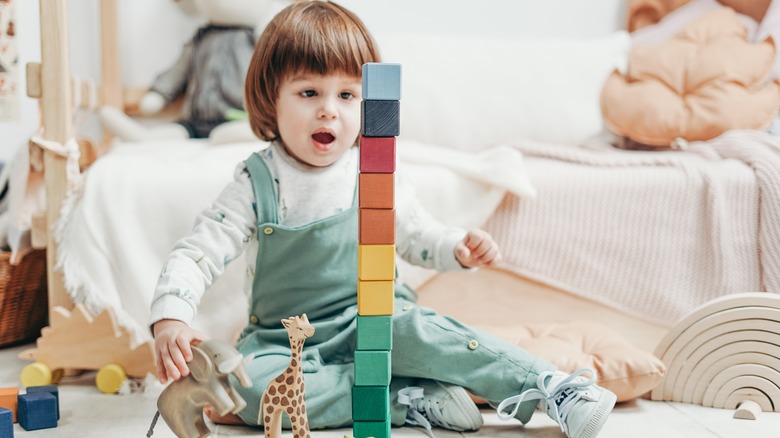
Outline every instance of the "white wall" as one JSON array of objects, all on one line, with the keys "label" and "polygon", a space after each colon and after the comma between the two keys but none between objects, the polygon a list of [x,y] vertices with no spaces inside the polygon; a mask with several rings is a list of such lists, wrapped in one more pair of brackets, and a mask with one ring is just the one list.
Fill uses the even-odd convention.
[{"label": "white wall", "polygon": [[[556,0],[547,2],[523,0],[341,0],[340,3],[357,13],[374,34],[406,32],[512,37],[528,36],[549,37],[583,37],[601,35],[622,27],[626,0]],[[118,0],[120,12],[119,27],[123,82],[130,86],[143,86],[151,82],[157,74],[175,60],[182,46],[205,20],[185,14],[172,0]],[[71,67],[74,74],[100,79],[97,0],[70,0]],[[0,161],[7,161],[18,147],[23,146],[36,128],[38,120],[37,101],[28,98],[21,92],[20,121],[0,123]],[[24,90],[24,63],[40,60],[38,12],[38,0],[19,0],[17,6],[19,27],[20,77]],[[287,4],[283,0],[274,0],[273,12]]]}]

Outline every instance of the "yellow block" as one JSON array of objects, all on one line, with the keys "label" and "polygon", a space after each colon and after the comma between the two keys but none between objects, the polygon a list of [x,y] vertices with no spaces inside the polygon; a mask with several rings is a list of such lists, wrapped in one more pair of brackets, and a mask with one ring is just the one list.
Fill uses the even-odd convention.
[{"label": "yellow block", "polygon": [[394,280],[395,276],[395,245],[358,245],[358,278],[361,280],[375,281],[376,280]]},{"label": "yellow block", "polygon": [[358,281],[358,314],[364,316],[392,315],[394,308],[394,281],[389,280],[383,281]]}]

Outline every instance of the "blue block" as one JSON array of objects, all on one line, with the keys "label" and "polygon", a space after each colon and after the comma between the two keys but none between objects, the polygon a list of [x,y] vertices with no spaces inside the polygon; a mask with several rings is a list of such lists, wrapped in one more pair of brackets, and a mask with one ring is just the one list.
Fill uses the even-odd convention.
[{"label": "blue block", "polygon": [[361,101],[361,133],[367,137],[395,137],[399,135],[400,131],[400,101],[396,100],[392,101],[386,100],[364,100]]},{"label": "blue block", "polygon": [[55,396],[56,400],[57,418],[59,421],[60,417],[59,403],[58,386],[56,385],[44,385],[42,386],[31,386],[26,388],[26,391],[28,394],[34,392],[47,392]]},{"label": "blue block", "polygon": [[4,408],[0,408],[0,437],[5,438],[14,438],[13,418],[13,414],[11,410]]},{"label": "blue block", "polygon": [[27,431],[57,427],[56,397],[48,392],[35,392],[31,393],[18,395],[18,424]]},{"label": "blue block", "polygon": [[389,63],[367,63],[362,66],[362,98],[368,100],[401,100],[401,64]]}]

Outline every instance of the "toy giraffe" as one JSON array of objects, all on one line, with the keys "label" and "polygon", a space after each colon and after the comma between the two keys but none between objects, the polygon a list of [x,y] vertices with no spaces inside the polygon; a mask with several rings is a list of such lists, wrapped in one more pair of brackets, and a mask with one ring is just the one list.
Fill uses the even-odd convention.
[{"label": "toy giraffe", "polygon": [[264,420],[265,438],[281,438],[282,422],[282,414],[286,413],[290,419],[294,438],[310,438],[310,432],[306,411],[304,396],[304,382],[301,367],[301,354],[305,340],[313,335],[315,330],[304,313],[301,317],[295,316],[281,321],[288,333],[292,354],[290,364],[285,371],[269,383],[263,395],[260,414]]}]

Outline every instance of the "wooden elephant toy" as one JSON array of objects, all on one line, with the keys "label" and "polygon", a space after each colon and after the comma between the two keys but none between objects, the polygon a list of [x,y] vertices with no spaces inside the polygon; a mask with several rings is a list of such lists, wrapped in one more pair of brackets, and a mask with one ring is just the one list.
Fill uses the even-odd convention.
[{"label": "wooden elephant toy", "polygon": [[243,387],[251,387],[252,383],[247,372],[243,356],[232,346],[222,341],[209,340],[200,343],[197,347],[193,346],[193,359],[188,364],[191,374],[167,386],[159,396],[157,405],[160,415],[175,434],[181,438],[195,438],[211,436],[211,432],[204,420],[203,409],[207,403],[213,406],[220,415],[239,412],[246,406],[246,402],[230,384],[228,377],[232,373]]}]

